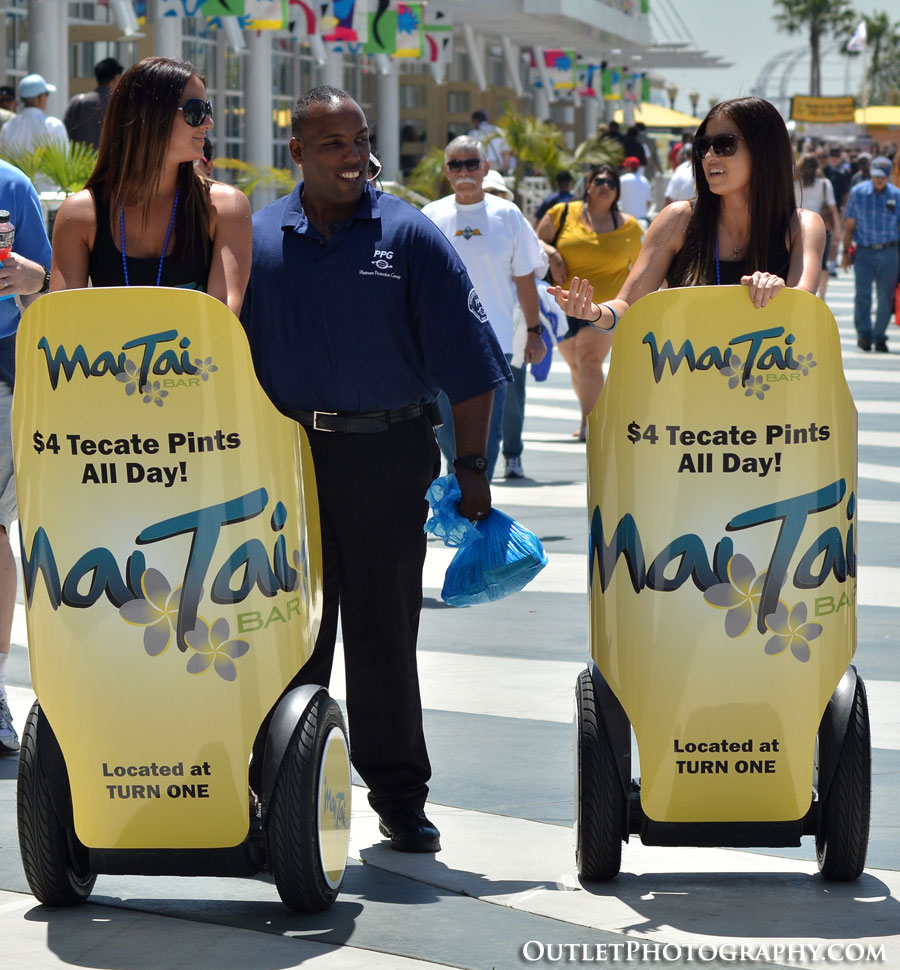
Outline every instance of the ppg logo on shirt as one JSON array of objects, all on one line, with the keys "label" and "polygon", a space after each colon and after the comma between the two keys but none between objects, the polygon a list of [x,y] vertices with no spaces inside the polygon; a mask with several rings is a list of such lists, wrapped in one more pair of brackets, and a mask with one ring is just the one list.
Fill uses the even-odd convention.
[{"label": "ppg logo on shirt", "polygon": [[473,315],[482,323],[486,323],[488,319],[486,311],[474,288],[469,291],[468,300],[468,308]]},{"label": "ppg logo on shirt", "polygon": [[374,250],[372,264],[379,269],[383,269],[392,268],[390,261],[393,257],[393,251],[386,251]]}]

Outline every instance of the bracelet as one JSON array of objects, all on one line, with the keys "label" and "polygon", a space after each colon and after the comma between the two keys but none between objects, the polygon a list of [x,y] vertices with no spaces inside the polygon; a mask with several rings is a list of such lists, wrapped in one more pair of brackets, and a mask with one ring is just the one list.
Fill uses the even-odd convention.
[{"label": "bracelet", "polygon": [[[587,321],[588,325],[599,332],[604,333],[612,333],[615,329],[618,323],[619,318],[617,313],[613,307],[607,303],[601,303],[600,306],[601,307],[600,314],[595,321]],[[602,310],[604,306],[612,313],[614,321],[612,326],[608,329],[595,326],[602,318]]]}]

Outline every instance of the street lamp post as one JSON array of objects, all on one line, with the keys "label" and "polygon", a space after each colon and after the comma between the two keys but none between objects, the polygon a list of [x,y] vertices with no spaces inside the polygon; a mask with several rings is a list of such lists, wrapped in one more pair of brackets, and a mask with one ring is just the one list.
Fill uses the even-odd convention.
[{"label": "street lamp post", "polygon": [[697,110],[697,106],[699,101],[700,95],[696,89],[692,89],[692,90],[688,92],[688,97],[690,101],[692,108],[692,114],[696,117]]},{"label": "street lamp post", "polygon": [[669,99],[669,106],[671,110],[675,110],[675,101],[679,90],[678,86],[673,83],[669,83],[666,87],[666,92]]}]

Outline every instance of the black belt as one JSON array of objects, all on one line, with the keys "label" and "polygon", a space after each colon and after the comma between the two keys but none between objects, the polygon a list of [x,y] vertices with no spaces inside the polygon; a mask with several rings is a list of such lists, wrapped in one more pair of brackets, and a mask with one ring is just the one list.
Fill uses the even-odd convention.
[{"label": "black belt", "polygon": [[875,251],[896,247],[898,244],[898,239],[890,242],[871,244],[872,245],[857,247],[859,248],[877,250]]},{"label": "black belt", "polygon": [[287,411],[287,415],[308,428],[319,431],[346,433],[374,433],[386,431],[390,425],[410,420],[427,413],[433,421],[436,411],[432,404],[420,403],[393,409],[364,413],[349,413],[318,411]]}]

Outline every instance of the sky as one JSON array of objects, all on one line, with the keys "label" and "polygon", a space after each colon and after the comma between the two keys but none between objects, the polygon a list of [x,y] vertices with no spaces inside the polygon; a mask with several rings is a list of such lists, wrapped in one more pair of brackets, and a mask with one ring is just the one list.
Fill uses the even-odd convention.
[{"label": "sky", "polygon": [[[650,0],[652,12],[654,4],[658,4],[658,10],[650,16],[655,39],[682,39],[674,30],[681,28],[667,11],[675,7],[698,48],[720,56],[734,64],[730,69],[662,70],[656,71],[680,88],[675,105],[679,110],[690,112],[691,108],[687,92],[694,88],[701,94],[697,110],[702,118],[708,108],[710,97],[718,100],[750,94],[760,73],[770,60],[780,53],[809,46],[805,34],[789,34],[776,30],[773,18],[775,4],[770,0],[727,0],[718,4],[703,0]],[[848,93],[847,59],[834,57],[826,60],[823,75],[823,94],[855,93],[859,86],[860,65],[857,57],[850,66]],[[788,95],[809,93],[809,62],[805,57],[790,76],[786,91]],[[772,95],[780,85],[781,71],[770,82],[767,94]],[[877,1],[871,4],[858,2],[854,5],[868,13],[879,5]],[[880,9],[891,5],[889,0],[881,0]]]}]

